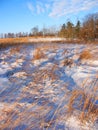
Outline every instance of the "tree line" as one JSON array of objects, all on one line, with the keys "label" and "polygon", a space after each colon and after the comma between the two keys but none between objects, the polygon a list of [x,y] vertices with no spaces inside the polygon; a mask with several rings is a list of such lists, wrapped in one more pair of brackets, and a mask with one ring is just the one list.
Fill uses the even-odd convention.
[{"label": "tree line", "polygon": [[57,28],[54,26],[49,27],[45,27],[45,26],[40,30],[38,26],[36,26],[32,28],[29,34],[28,32],[24,33],[26,32],[12,33],[3,33],[5,34],[1,33],[0,36],[0,38],[11,38],[24,37],[32,37],[35,36],[33,37],[38,36],[42,36],[40,37],[45,36],[57,36],[58,34]]},{"label": "tree line", "polygon": [[54,26],[48,27],[48,28],[44,26],[41,30],[40,30],[38,26],[33,27],[30,32],[31,33],[26,32],[25,34],[25,32],[13,33],[7,33],[3,34],[3,33],[0,34],[0,38],[10,38],[21,37],[25,37],[32,36],[30,37],[41,36],[57,36],[62,37],[68,39],[77,39],[92,40],[98,39],[98,13],[94,13],[96,14],[91,14],[84,17],[83,21],[82,23],[79,19],[76,23],[76,25],[75,25],[69,20],[65,23],[58,29]]},{"label": "tree line", "polygon": [[76,39],[74,38],[78,39],[91,40],[93,40],[98,39],[98,13],[94,13],[96,14],[92,14],[85,16],[85,17],[82,23],[78,20],[75,26],[72,22],[68,21],[67,22],[66,24],[64,23],[61,28],[58,34],[60,37],[64,37],[70,39]]},{"label": "tree line", "polygon": [[3,33],[5,34],[1,33],[0,36],[0,38],[12,38],[21,37],[25,37],[29,36],[28,32],[24,33],[25,32],[20,32],[18,33]]}]

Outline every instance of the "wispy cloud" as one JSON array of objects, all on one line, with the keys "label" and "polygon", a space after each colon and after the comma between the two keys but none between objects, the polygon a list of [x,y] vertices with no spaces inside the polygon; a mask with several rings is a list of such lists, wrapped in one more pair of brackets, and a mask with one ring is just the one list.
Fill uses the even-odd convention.
[{"label": "wispy cloud", "polygon": [[35,11],[33,4],[29,2],[28,1],[27,6],[28,8],[33,15],[34,13],[34,9]]},{"label": "wispy cloud", "polygon": [[54,0],[53,3],[51,12],[49,14],[50,17],[60,17],[65,15],[65,16],[69,14],[73,14],[78,13],[82,11],[88,11],[93,8],[96,7],[98,7],[98,0],[92,0],[94,1],[90,0],[83,0],[85,1],[81,0],[65,0],[67,1],[63,0],[62,1],[60,0]]},{"label": "wispy cloud", "polygon": [[45,12],[45,10],[44,6],[41,2],[37,2],[36,6],[37,12],[37,14],[40,14]]},{"label": "wispy cloud", "polygon": [[34,13],[34,8],[32,3],[28,2],[27,5],[28,9],[33,13]]},{"label": "wispy cloud", "polygon": [[90,10],[98,7],[98,0],[46,0],[48,1],[44,0],[40,1],[41,0],[38,0],[32,3],[28,3],[27,5],[30,11],[34,13],[34,12],[39,15],[40,14],[48,13],[46,14],[50,17],[55,17],[53,18],[57,17],[58,18],[63,16],[67,16],[72,14],[76,14],[85,11],[83,12],[87,11],[91,11]]},{"label": "wispy cloud", "polygon": [[49,10],[51,6],[49,5],[51,4],[47,3],[45,5],[46,10]]}]

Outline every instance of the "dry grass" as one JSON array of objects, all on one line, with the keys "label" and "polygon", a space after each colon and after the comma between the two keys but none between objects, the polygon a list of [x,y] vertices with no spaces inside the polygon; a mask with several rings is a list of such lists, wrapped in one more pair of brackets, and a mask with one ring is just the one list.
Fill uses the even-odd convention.
[{"label": "dry grass", "polygon": [[23,37],[21,38],[8,38],[0,39],[0,49],[5,48],[8,46],[18,45],[28,43],[28,37]]},{"label": "dry grass", "polygon": [[16,53],[19,53],[21,49],[21,47],[19,46],[15,47],[10,49],[10,54],[12,55]]},{"label": "dry grass", "polygon": [[77,110],[79,111],[79,117],[82,122],[88,121],[92,120],[91,121],[95,122],[98,118],[98,103],[97,105],[98,99],[98,86],[95,85],[95,81],[93,81],[91,85],[93,87],[89,88],[88,88],[87,92],[86,90],[82,88],[83,89],[76,89],[72,91],[70,100],[68,105],[68,109],[69,113],[71,113]]},{"label": "dry grass", "polygon": [[81,54],[80,55],[79,59],[81,60],[86,59],[91,59],[92,57],[92,55],[89,50],[83,50]]},{"label": "dry grass", "polygon": [[[33,38],[34,42],[33,40],[32,43],[41,42],[45,43],[43,42],[48,43],[46,42],[51,43],[49,42],[56,43],[70,43],[68,44],[72,43],[76,44],[74,43],[78,44],[77,43],[81,44],[86,43],[86,41],[84,42],[85,41],[79,39],[77,40],[73,40],[75,39],[69,40],[66,39],[64,40],[65,39],[57,40],[56,39],[52,41],[51,40],[47,40],[43,41],[45,40],[40,40],[36,41],[36,39],[45,38],[51,38],[49,39],[54,38],[56,37],[52,36],[46,36],[44,37],[40,36],[42,37],[38,36],[31,36],[33,37],[27,36],[29,37],[24,37],[10,38],[0,38],[0,46],[3,46],[7,44],[13,45],[12,44],[26,43],[31,42],[28,40]],[[94,41],[93,43],[92,42],[88,42],[88,44],[93,44],[98,44],[98,41]]]},{"label": "dry grass", "polygon": [[35,52],[34,50],[34,55],[33,59],[36,60],[38,60],[42,58],[45,58],[46,56],[43,51],[39,48],[36,48]]},{"label": "dry grass", "polygon": [[47,82],[47,79],[51,81],[52,82],[53,82],[59,79],[60,78],[59,75],[58,76],[55,72],[58,68],[58,66],[56,65],[52,65],[54,66],[47,69],[43,69],[39,71],[39,69],[36,70],[33,76],[33,79],[34,83],[38,85],[38,84],[42,84],[44,81],[44,83]]},{"label": "dry grass", "polygon": [[[0,117],[1,119],[5,121],[0,127],[2,129],[14,129],[14,127],[18,126],[22,123],[27,123],[28,129],[33,129],[33,126],[36,130],[37,125],[44,129],[48,129],[48,127],[51,127],[53,122],[56,122],[54,117],[55,117],[56,115],[58,119],[56,120],[59,120],[61,116],[62,111],[63,110],[61,106],[62,106],[63,101],[67,103],[68,99],[70,98],[69,104],[63,106],[64,109],[67,109],[67,105],[68,105],[68,111],[71,112],[78,110],[80,111],[80,116],[79,114],[80,119],[84,121],[87,120],[92,119],[90,120],[95,121],[98,117],[98,105],[97,107],[96,102],[98,99],[97,93],[98,91],[98,87],[94,85],[94,88],[91,89],[91,88],[87,90],[86,92],[84,87],[81,89],[76,89],[71,92],[72,91],[67,90],[68,86],[67,85],[62,88],[63,85],[60,84],[60,90],[61,88],[64,93],[65,91],[65,95],[60,98],[60,102],[52,116],[51,120],[49,122],[45,122],[44,120],[46,116],[47,113],[53,109],[52,106],[46,105],[51,101],[49,97],[49,96],[52,97],[52,92],[55,96],[54,104],[56,103],[57,99],[56,99],[59,93],[53,93],[57,87],[57,86],[54,87],[52,82],[59,81],[61,75],[55,72],[60,71],[59,65],[57,64],[51,64],[53,65],[46,68],[39,68],[39,66],[34,69],[34,73],[31,74],[27,73],[21,73],[15,80],[12,76],[12,83],[17,82],[17,78],[30,76],[32,77],[32,81],[25,86],[21,89],[21,93],[17,96],[19,96],[16,101],[15,104],[13,103],[12,107],[9,107],[3,110],[3,117]],[[45,58],[46,56],[44,52],[45,51],[49,49],[48,45],[46,48],[36,48],[35,52],[34,53],[34,59],[36,60],[40,60],[41,58]],[[16,93],[19,88],[17,87],[11,90],[11,95],[10,92],[6,93],[4,98],[6,99],[8,93],[13,99],[13,97],[12,93]],[[14,54],[18,53],[21,49],[19,46],[18,48],[14,48],[10,50],[10,54]],[[74,63],[72,59],[65,59],[65,64],[66,66],[70,66]],[[45,99],[47,96],[49,100],[43,100],[41,106],[38,106],[38,102],[41,97],[43,97],[43,95]],[[23,99],[30,99],[32,103],[28,103],[28,101],[27,100],[25,104],[20,101]],[[51,81],[50,88],[47,87],[47,91],[45,90],[47,86],[45,86],[48,81]],[[23,70],[29,68],[29,64],[27,64],[23,66]],[[65,49],[64,56],[65,54],[66,56],[67,52]],[[19,63],[19,59],[17,59],[16,62]],[[98,75],[96,75],[96,79],[98,79]],[[3,97],[1,101],[4,101]],[[93,87],[92,83],[91,86]],[[56,126],[57,122],[55,126],[56,129]],[[95,84],[94,81],[93,84]],[[54,88],[53,89],[53,90],[50,89]],[[57,116],[59,114],[60,116]],[[32,121],[32,122],[29,121],[33,120]],[[71,93],[71,98],[70,96]]]},{"label": "dry grass", "polygon": [[67,57],[64,61],[64,66],[69,66],[70,68],[73,64],[74,66],[74,62],[73,59],[68,59]]},{"label": "dry grass", "polygon": [[0,39],[0,44],[15,43],[24,43],[28,42],[28,37],[23,37],[19,38],[8,38]]}]

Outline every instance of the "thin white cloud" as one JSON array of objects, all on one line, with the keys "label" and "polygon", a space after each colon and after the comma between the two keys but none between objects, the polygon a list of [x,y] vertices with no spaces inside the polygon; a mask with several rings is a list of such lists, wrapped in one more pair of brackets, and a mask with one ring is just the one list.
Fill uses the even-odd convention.
[{"label": "thin white cloud", "polygon": [[34,12],[34,8],[32,3],[28,2],[27,5],[28,9],[33,13]]},{"label": "thin white cloud", "polygon": [[48,4],[45,4],[46,11],[47,10],[51,9],[50,8],[50,4],[46,3]]},{"label": "thin white cloud", "polygon": [[93,8],[96,7],[98,7],[98,0],[54,0],[52,7],[52,9],[50,13],[49,14],[50,17],[60,17],[65,15],[78,13],[82,11],[88,11]]},{"label": "thin white cloud", "polygon": [[34,2],[36,3],[31,2],[33,3],[29,2],[28,1],[27,6],[29,10],[30,10],[32,14],[40,14],[44,13],[46,8],[45,9],[46,4],[45,6],[42,2],[38,1]]},{"label": "thin white cloud", "polygon": [[35,3],[34,1],[32,5],[32,3],[28,3],[27,5],[29,10],[34,14],[38,14],[38,15],[42,14],[47,13],[48,16],[51,17],[56,18],[56,17],[58,18],[63,16],[67,16],[72,14],[76,14],[81,12],[84,11],[91,11],[89,10],[96,8],[97,10],[98,4],[98,0],[46,0],[48,1],[44,0],[40,1],[41,0],[36,0]]},{"label": "thin white cloud", "polygon": [[55,0],[53,4],[52,10],[49,15],[51,17],[53,17],[61,15],[61,12],[62,14],[64,10],[67,5],[67,2],[65,0],[59,1],[60,0]]},{"label": "thin white cloud", "polygon": [[36,6],[37,12],[37,14],[40,14],[45,12],[45,9],[42,3],[40,2],[38,2]]}]

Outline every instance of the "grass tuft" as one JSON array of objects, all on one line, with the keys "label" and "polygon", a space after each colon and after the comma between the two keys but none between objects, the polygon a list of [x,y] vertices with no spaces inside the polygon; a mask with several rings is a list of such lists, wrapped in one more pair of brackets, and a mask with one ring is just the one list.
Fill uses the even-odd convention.
[{"label": "grass tuft", "polygon": [[81,54],[80,55],[79,59],[81,60],[86,59],[91,59],[92,57],[92,55],[89,50],[83,50]]},{"label": "grass tuft", "polygon": [[76,89],[72,91],[68,106],[68,112],[71,113],[75,111],[79,111],[79,117],[82,122],[89,121],[90,119],[93,123],[94,122],[98,119],[98,87],[92,85],[92,88],[88,89],[90,91],[86,91],[86,90],[82,88],[83,89]]},{"label": "grass tuft", "polygon": [[37,48],[34,52],[34,60],[38,60],[42,58],[45,58],[45,54],[43,52],[40,48]]}]

